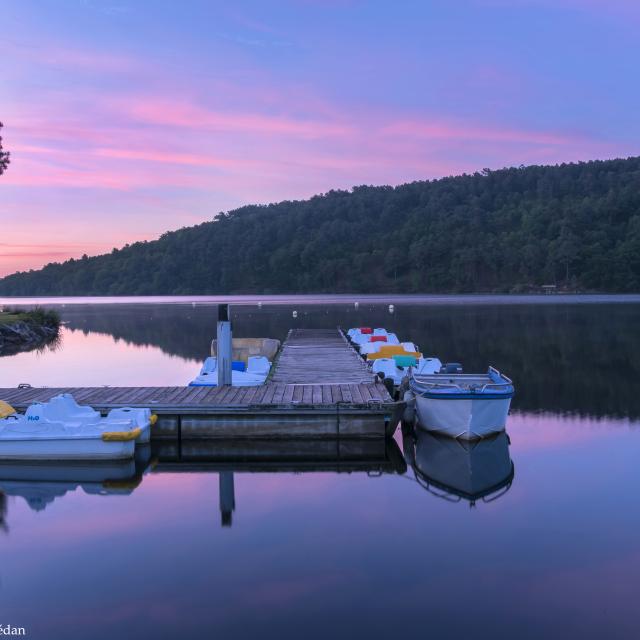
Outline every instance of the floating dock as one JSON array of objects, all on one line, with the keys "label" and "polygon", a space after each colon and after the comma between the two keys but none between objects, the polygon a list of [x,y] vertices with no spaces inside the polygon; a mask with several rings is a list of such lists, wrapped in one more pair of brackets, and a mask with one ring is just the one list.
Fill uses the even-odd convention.
[{"label": "floating dock", "polygon": [[379,438],[392,433],[398,421],[401,405],[393,401],[386,388],[374,375],[340,330],[295,329],[290,331],[273,366],[266,384],[252,387],[189,387],[144,387],[0,388],[0,398],[22,412],[34,401],[47,401],[60,393],[71,393],[78,403],[88,405],[101,412],[120,407],[148,407],[159,416],[152,432],[154,438],[341,438]]}]

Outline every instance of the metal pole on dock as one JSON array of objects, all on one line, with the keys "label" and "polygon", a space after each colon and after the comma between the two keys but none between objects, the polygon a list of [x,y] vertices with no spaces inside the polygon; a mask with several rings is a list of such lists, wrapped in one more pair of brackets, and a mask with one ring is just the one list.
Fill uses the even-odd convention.
[{"label": "metal pole on dock", "polygon": [[232,514],[235,508],[234,476],[232,471],[219,472],[219,504],[221,515],[221,523],[223,527],[230,527],[232,524]]},{"label": "metal pole on dock", "polygon": [[218,308],[217,337],[217,362],[218,386],[232,385],[232,330],[229,315],[229,304],[221,304]]}]

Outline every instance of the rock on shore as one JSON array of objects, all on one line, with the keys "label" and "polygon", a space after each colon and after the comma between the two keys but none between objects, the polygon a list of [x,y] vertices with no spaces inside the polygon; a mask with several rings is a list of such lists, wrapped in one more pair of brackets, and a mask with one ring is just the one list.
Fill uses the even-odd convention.
[{"label": "rock on shore", "polygon": [[58,327],[45,325],[36,325],[23,321],[19,321],[9,324],[0,324],[0,354],[4,355],[20,351],[33,349],[44,345],[58,336]]}]

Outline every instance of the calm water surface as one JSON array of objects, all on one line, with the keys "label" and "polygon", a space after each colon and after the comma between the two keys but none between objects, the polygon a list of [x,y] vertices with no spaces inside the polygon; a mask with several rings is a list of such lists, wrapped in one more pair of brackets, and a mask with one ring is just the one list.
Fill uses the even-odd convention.
[{"label": "calm water surface", "polygon": [[[246,298],[233,308],[234,335],[284,338],[290,327],[384,326],[419,344],[426,354],[463,362],[467,369],[485,369],[490,362],[514,378],[517,386],[506,437],[469,451],[450,442],[398,430],[394,442],[336,447],[332,442],[295,448],[258,442],[249,447],[186,444],[180,452],[170,443],[143,452],[135,464],[59,470],[0,467],[3,519],[0,535],[0,623],[26,627],[31,638],[115,638],[392,637],[399,635],[441,638],[638,637],[637,598],[640,581],[640,511],[636,492],[640,484],[640,302],[636,299],[568,299],[459,298],[393,299],[394,314],[388,312],[389,299],[361,299],[358,310],[346,297],[324,298],[266,300],[261,308]],[[163,299],[148,303],[102,304],[98,302],[58,306],[66,325],[58,349],[0,358],[0,388],[26,382],[36,385],[183,385],[196,374],[215,330],[216,301]],[[492,489],[486,498],[466,499],[483,486]]]}]

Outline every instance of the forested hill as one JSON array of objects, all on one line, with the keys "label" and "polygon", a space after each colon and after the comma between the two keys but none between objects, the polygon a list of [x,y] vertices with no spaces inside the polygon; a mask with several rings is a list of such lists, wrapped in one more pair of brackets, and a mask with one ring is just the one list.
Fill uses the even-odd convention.
[{"label": "forested hill", "polygon": [[41,270],[14,274],[0,280],[0,295],[83,295],[334,292],[500,292],[532,290],[546,283],[583,291],[640,292],[640,157],[619,160],[507,169],[388,187],[357,186],[351,191],[335,191],[303,201],[287,201],[266,206],[247,206],[218,216],[211,222],[165,234],[156,241],[137,243],[105,255],[48,265]]}]

